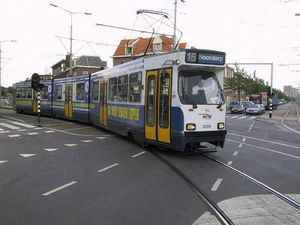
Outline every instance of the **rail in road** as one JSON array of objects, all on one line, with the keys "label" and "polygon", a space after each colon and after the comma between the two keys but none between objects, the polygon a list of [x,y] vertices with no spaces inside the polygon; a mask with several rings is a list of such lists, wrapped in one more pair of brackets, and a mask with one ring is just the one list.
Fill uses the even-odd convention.
[{"label": "rail in road", "polygon": [[[176,165],[176,160],[167,153],[169,152],[162,152],[153,147],[149,147],[148,150],[160,160],[170,167],[174,172],[176,174],[185,181],[190,188],[207,204],[210,209],[207,213],[202,215],[193,225],[208,224],[257,224],[255,223],[263,224],[262,221],[272,221],[272,224],[279,224],[283,223],[288,224],[293,224],[297,221],[300,221],[300,195],[291,197],[284,194],[263,183],[235,168],[215,158],[211,155],[207,155],[203,149],[196,150],[188,154],[184,153],[178,153],[178,155],[184,156],[191,155],[201,155],[212,161],[233,172],[269,193],[274,197],[271,202],[263,201],[254,206],[247,206],[246,209],[237,202],[234,208],[228,206],[228,205],[216,202],[210,197],[211,191],[205,190],[201,186],[201,184],[197,183],[197,179],[183,168],[180,168],[180,166]],[[278,211],[273,211],[271,215],[267,213],[268,208],[272,208],[274,203],[278,204],[277,207]],[[217,190],[223,179],[218,179],[211,190]],[[249,216],[247,211],[251,211],[253,207],[253,211]],[[286,204],[281,203],[282,199]],[[282,218],[281,214],[286,214]],[[235,188],[233,185],[229,188]],[[270,196],[267,197],[271,200]],[[212,167],[216,167],[213,164]],[[228,204],[232,206],[232,203]],[[299,161],[300,157],[298,157]]]},{"label": "rail in road", "polygon": [[271,119],[268,111],[263,115],[261,115],[258,119],[258,120],[270,122],[279,123],[290,125],[300,125],[300,112],[299,105],[295,104],[293,104],[289,107],[286,107],[282,109],[277,109],[272,111],[272,114]]}]

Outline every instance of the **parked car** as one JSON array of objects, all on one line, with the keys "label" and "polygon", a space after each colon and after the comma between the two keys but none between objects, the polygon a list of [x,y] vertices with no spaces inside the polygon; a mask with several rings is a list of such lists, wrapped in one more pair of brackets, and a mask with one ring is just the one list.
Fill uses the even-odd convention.
[{"label": "parked car", "polygon": [[251,106],[255,104],[251,101],[243,101],[242,104],[244,108],[244,112],[246,113],[246,109]]},{"label": "parked car", "polygon": [[229,109],[231,110],[233,106],[240,104],[238,101],[231,101],[229,105]]},{"label": "parked car", "polygon": [[231,114],[239,113],[240,114],[244,113],[244,109],[243,105],[239,104],[234,105],[231,109]]},{"label": "parked car", "polygon": [[261,107],[260,109],[259,105],[255,104],[251,105],[249,105],[246,109],[246,110],[245,114],[248,115],[253,114],[257,115],[261,115],[262,114],[261,111]]},{"label": "parked car", "polygon": [[261,109],[261,113],[264,114],[266,110],[264,105],[262,104],[258,104]]}]

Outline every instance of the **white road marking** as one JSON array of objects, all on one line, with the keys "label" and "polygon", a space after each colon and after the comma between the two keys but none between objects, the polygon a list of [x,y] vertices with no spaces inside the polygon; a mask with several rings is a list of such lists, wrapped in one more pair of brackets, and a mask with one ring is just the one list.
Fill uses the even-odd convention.
[{"label": "white road marking", "polygon": [[93,140],[81,140],[81,141],[86,143],[93,142]]},{"label": "white road marking", "polygon": [[1,163],[5,163],[9,161],[0,161],[0,165]]},{"label": "white road marking", "polygon": [[47,133],[54,133],[56,131],[50,130],[47,130],[43,132]]},{"label": "white road marking", "polygon": [[114,163],[116,164],[113,164],[98,171],[98,172],[102,172],[114,167],[120,164],[118,163]]},{"label": "white road marking", "polygon": [[233,154],[233,156],[236,156],[238,153],[238,151],[235,151]]},{"label": "white road marking", "polygon": [[37,154],[21,154],[19,155],[26,158],[27,157],[35,156]]},{"label": "white road marking", "polygon": [[76,144],[65,144],[66,146],[71,147],[78,145]]},{"label": "white road marking", "polygon": [[28,135],[37,135],[39,133],[34,132],[32,133],[28,133]]},{"label": "white road marking", "polygon": [[[254,140],[256,140],[269,143],[275,144],[279,145],[293,148],[298,149],[300,149],[300,147],[291,145],[285,144],[278,142],[271,141],[263,139],[256,138],[248,136],[247,135],[246,138]],[[227,133],[230,135],[242,137],[244,137],[246,136],[242,135],[231,133]],[[240,143],[237,141],[236,141],[236,142]]]},{"label": "white road marking", "polygon": [[37,130],[44,129],[41,127],[36,127],[33,129]]},{"label": "white road marking", "polygon": [[218,178],[211,189],[211,191],[216,191],[221,183],[223,179],[222,178]]},{"label": "white road marking", "polygon": [[19,134],[13,134],[15,135],[10,135],[8,136],[12,138],[16,137],[20,137],[20,135]]},{"label": "white road marking", "polygon": [[11,123],[21,126],[28,128],[34,128],[35,126],[23,123],[15,121],[11,121]]},{"label": "white road marking", "polygon": [[66,184],[52,190],[41,195],[46,196],[47,196],[58,191],[63,189],[76,183],[78,183],[76,181],[72,181],[72,182]]},{"label": "white road marking", "polygon": [[9,133],[11,131],[0,131],[0,133]]},{"label": "white road marking", "polygon": [[227,165],[232,165],[233,161],[228,161]]},{"label": "white road marking", "polygon": [[239,147],[239,148],[243,146],[243,144],[241,142],[238,147]]},{"label": "white road marking", "polygon": [[6,127],[14,130],[21,129],[21,127],[19,127],[5,123],[0,123],[0,126]]},{"label": "white road marking", "polygon": [[60,148],[44,148],[44,150],[48,151],[52,152],[50,151],[55,151],[59,149]]},{"label": "white road marking", "polygon": [[[282,152],[279,151],[266,148],[255,145],[248,144],[244,143],[244,145],[251,146],[251,147],[260,149],[271,152],[283,155],[294,158],[299,159],[300,159],[300,157],[298,156],[293,155]],[[227,141],[236,142],[234,143],[239,143],[239,142],[234,140],[226,139]]]},{"label": "white road marking", "polygon": [[95,137],[98,139],[105,139],[107,137]]},{"label": "white road marking", "polygon": [[131,156],[132,158],[142,155],[142,154],[146,153],[146,151],[142,151],[144,152],[141,152],[135,155]]},{"label": "white road marking", "polygon": [[242,141],[244,142],[246,139],[247,138],[243,138]]}]

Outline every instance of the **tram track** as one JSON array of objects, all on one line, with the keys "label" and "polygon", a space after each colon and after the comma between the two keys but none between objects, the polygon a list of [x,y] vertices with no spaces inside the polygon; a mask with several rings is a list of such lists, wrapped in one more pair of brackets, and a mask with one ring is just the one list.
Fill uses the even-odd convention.
[{"label": "tram track", "polygon": [[213,212],[216,217],[218,221],[225,225],[232,225],[234,224],[230,219],[212,199],[200,188],[186,175],[178,168],[168,160],[161,155],[153,148],[149,147],[148,150],[161,161],[164,163],[174,171],[183,181],[187,183],[192,190],[197,194],[197,196],[201,198]]},{"label": "tram track", "polygon": [[[205,202],[216,218],[221,224],[234,224],[229,215],[226,214],[211,198],[202,188],[198,186],[188,174],[184,172],[178,167],[172,163],[172,159],[170,160],[163,156],[160,151],[153,147],[154,148],[150,147],[147,149],[161,161],[174,171],[174,173],[182,179],[197,195],[201,199]],[[297,210],[300,210],[300,203],[288,196],[276,190],[260,181],[225,163],[209,155],[205,151],[197,150],[193,151],[195,152],[190,152],[189,155],[200,155],[228,169],[241,177],[246,179],[255,185],[258,186],[268,193],[283,201]]]},{"label": "tram track", "polygon": [[291,125],[300,125],[299,108],[300,107],[296,104],[293,104],[288,110],[285,114],[281,120],[281,124],[287,128],[288,129],[296,133],[300,134],[300,132],[294,129],[287,125],[291,123],[290,122],[286,122],[289,121],[288,118],[293,118],[291,119],[296,121],[295,122],[294,124],[292,123]]}]

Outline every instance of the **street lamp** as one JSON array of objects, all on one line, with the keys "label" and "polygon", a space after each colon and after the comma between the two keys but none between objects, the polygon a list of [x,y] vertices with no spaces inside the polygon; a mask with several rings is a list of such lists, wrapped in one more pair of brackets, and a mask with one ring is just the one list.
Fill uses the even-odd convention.
[{"label": "street lamp", "polygon": [[1,40],[0,43],[0,107],[2,104],[2,91],[1,76],[1,72],[2,68],[1,63],[1,51],[2,53],[1,47],[1,43],[4,42],[18,42],[15,40]]},{"label": "street lamp", "polygon": [[[82,12],[72,12],[64,8],[54,4],[50,3],[51,6],[55,7],[60,8],[65,11],[69,13],[71,15],[71,19],[70,34],[70,46],[69,59],[70,75],[71,77],[72,75],[72,69],[73,65],[72,60],[72,29],[73,31],[72,20],[73,14],[78,14],[82,13],[86,15],[92,15],[92,13]],[[68,78],[68,75],[67,76]]]}]

